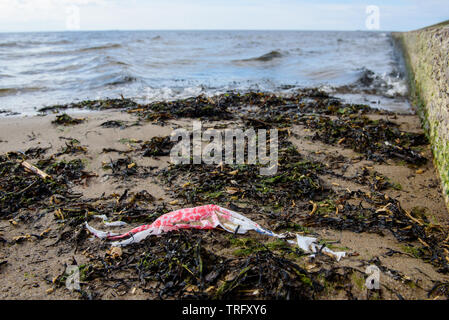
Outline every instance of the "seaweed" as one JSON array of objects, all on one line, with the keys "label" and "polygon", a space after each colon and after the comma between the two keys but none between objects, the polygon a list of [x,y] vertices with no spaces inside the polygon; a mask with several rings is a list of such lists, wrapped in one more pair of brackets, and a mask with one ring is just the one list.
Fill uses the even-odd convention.
[{"label": "seaweed", "polygon": [[198,204],[212,201],[223,204],[228,202],[243,201],[255,206],[288,207],[298,200],[322,199],[330,191],[324,187],[318,174],[322,170],[323,164],[305,159],[290,142],[286,133],[280,133],[278,167],[277,173],[271,176],[264,176],[260,174],[260,164],[224,165],[219,166],[213,165],[171,165],[159,173],[160,178],[171,187],[172,191],[176,197],[184,199],[188,204]]},{"label": "seaweed", "polygon": [[47,150],[51,149],[51,147],[45,148],[38,147],[34,147],[26,150],[23,154],[26,157],[24,158],[33,159],[39,158],[41,157],[47,153]]},{"label": "seaweed", "polygon": [[425,164],[427,160],[415,147],[429,144],[424,134],[416,133],[404,132],[398,129],[398,125],[390,121],[386,121],[382,119],[375,121],[363,116],[355,117],[341,117],[334,119],[324,116],[308,116],[301,118],[301,122],[308,128],[316,130],[316,134],[312,138],[328,144],[338,144],[352,149],[357,152],[364,154],[367,159],[379,162],[386,162],[386,159],[399,159],[411,164],[420,165]]},{"label": "seaweed", "polygon": [[436,294],[445,296],[448,300],[449,298],[449,283],[445,283],[438,281],[428,292],[428,296],[429,298]]},{"label": "seaweed", "polygon": [[[326,266],[312,272],[308,271],[297,263],[274,252],[267,246],[261,245],[260,249],[244,257],[226,257],[210,248],[204,239],[212,235],[207,231],[198,231],[194,233],[187,231],[180,231],[167,234],[138,243],[114,253],[112,249],[103,254],[93,254],[87,263],[79,266],[81,281],[85,284],[83,290],[100,298],[98,283],[107,288],[112,281],[114,289],[126,292],[137,285],[150,297],[157,299],[222,299],[276,299],[280,300],[317,299],[331,291],[344,291],[351,297],[351,289],[347,286],[351,281],[351,276],[355,271],[350,268],[329,267],[329,257],[321,255],[315,263]],[[62,286],[66,276],[61,274],[55,282]]]},{"label": "seaweed", "polygon": [[[266,119],[270,123],[291,123],[290,118],[293,114],[296,118],[300,113],[341,114],[347,114],[368,113],[374,111],[366,105],[350,104],[343,103],[340,99],[330,96],[326,93],[317,89],[300,89],[288,96],[282,97],[273,93],[257,92],[229,92],[209,97],[204,95],[172,101],[159,101],[146,104],[139,104],[129,99],[122,98],[118,99],[90,100],[62,105],[49,106],[39,109],[40,113],[59,110],[76,109],[98,110],[119,109],[136,115],[143,120],[159,122],[175,118],[191,118],[217,120],[235,119],[237,110],[238,115],[243,116],[256,113],[257,120],[262,121]],[[375,111],[379,113],[387,114],[387,111]],[[109,123],[114,126],[120,123]],[[255,106],[260,110],[252,110]]]},{"label": "seaweed", "polygon": [[[448,234],[447,230],[439,226],[430,224],[426,219],[415,217],[410,213],[403,209],[398,200],[387,197],[379,192],[368,194],[357,191],[347,192],[336,201],[337,206],[329,210],[318,210],[307,218],[308,222],[304,225],[310,227],[324,226],[339,230],[348,230],[358,233],[365,232],[382,234],[383,230],[390,231],[397,240],[401,242],[410,242],[417,241],[421,245],[417,251],[420,258],[431,263],[437,267],[439,272],[444,273],[449,273],[449,252],[444,248],[448,238]],[[362,199],[358,205],[351,204],[347,201],[351,199]]]},{"label": "seaweed", "polygon": [[[67,182],[72,178],[71,176],[65,177],[72,172],[68,170],[62,172],[59,170],[56,171],[48,170],[48,174],[56,174],[53,178],[44,179],[37,175],[26,170],[17,159],[12,158],[7,155],[1,155],[0,160],[0,218],[7,219],[14,215],[21,209],[36,210],[46,206],[46,202],[51,196],[58,195],[65,197],[69,196],[70,192]],[[38,166],[44,168],[43,163],[54,164],[52,159],[38,161]]]},{"label": "seaweed", "polygon": [[83,122],[87,120],[79,118],[74,118],[64,113],[65,114],[59,115],[57,115],[55,120],[52,121],[52,124],[59,125],[69,126],[70,125],[75,125],[83,123]]},{"label": "seaweed", "polygon": [[140,118],[151,121],[161,121],[173,118],[193,118],[217,120],[229,119],[233,118],[226,104],[222,104],[218,101],[203,95],[200,96],[181,100],[161,102],[155,102],[144,106],[140,106],[134,110],[128,110],[128,112],[132,112],[138,115]]},{"label": "seaweed", "polygon": [[46,112],[62,110],[73,109],[101,110],[116,109],[120,109],[133,108],[137,106],[137,103],[129,99],[121,98],[123,99],[111,99],[89,100],[85,100],[77,103],[73,103],[58,105],[49,106],[38,109],[38,112],[46,113]]},{"label": "seaweed", "polygon": [[83,146],[81,146],[79,141],[75,139],[72,139],[68,141],[70,142],[66,142],[64,147],[61,148],[61,151],[55,154],[56,157],[66,154],[74,155],[79,154],[87,154],[87,147]]},{"label": "seaweed", "polygon": [[[111,219],[133,224],[150,223],[176,206],[189,206],[214,203],[242,213],[276,232],[293,231],[316,236],[317,230],[325,228],[383,234],[389,231],[402,245],[406,254],[433,264],[442,273],[449,273],[448,230],[429,222],[427,211],[417,208],[409,212],[403,209],[399,201],[381,192],[391,189],[401,189],[399,185],[373,169],[362,167],[351,177],[343,176],[348,160],[342,156],[328,157],[329,163],[324,163],[299,152],[291,140],[291,125],[301,125],[313,131],[313,138],[326,143],[351,148],[362,155],[358,158],[382,162],[394,159],[418,166],[427,161],[420,151],[428,143],[423,135],[400,130],[395,121],[373,120],[368,116],[392,113],[372,109],[365,105],[348,104],[319,90],[303,89],[284,96],[261,92],[229,92],[211,97],[201,96],[174,101],[139,104],[125,98],[89,101],[42,109],[46,111],[81,107],[89,110],[118,109],[135,115],[141,120],[163,122],[169,119],[188,118],[214,120],[230,120],[234,123],[270,130],[279,129],[278,171],[272,176],[260,175],[261,164],[170,165],[162,170],[137,165],[137,157],[168,156],[173,145],[169,137],[155,137],[148,141],[124,139],[120,142],[134,145],[127,152],[105,147],[102,151],[133,155],[103,163],[107,174],[129,184],[136,178],[154,178],[176,200],[167,204],[145,190],[116,193],[88,199],[72,193],[72,187],[85,182],[95,174],[85,171],[85,160],[78,158],[88,151],[76,140],[69,138],[64,147],[52,157],[45,158],[47,150],[42,147],[0,156],[0,217],[9,219],[21,212],[29,213],[40,210],[51,213],[58,223],[59,234],[53,245],[66,244],[59,250],[81,250],[87,261],[79,267],[82,288],[79,292],[81,299],[101,298],[107,291],[116,297],[139,287],[149,299],[315,299],[344,296],[350,300],[365,295],[368,299],[383,298],[383,289],[370,294],[364,292],[364,274],[353,268],[338,266],[336,261],[318,251],[313,260],[306,253],[282,240],[262,239],[255,234],[247,238],[218,231],[182,231],[163,234],[120,249],[107,247],[105,242],[88,240],[89,234],[81,225],[85,222],[94,223],[94,215],[104,215]],[[354,182],[370,191],[336,191],[324,182],[324,175]],[[19,162],[30,158],[36,166],[52,177],[47,179],[27,171]],[[397,280],[408,283],[404,275],[380,265],[377,259],[366,263],[374,263]],[[447,295],[447,283],[435,283],[428,296]],[[129,124],[119,121],[106,121],[101,126],[107,128],[121,128]],[[60,275],[54,283],[62,288],[67,275]],[[72,155],[77,159],[61,161],[59,155]],[[24,235],[15,242],[29,239]],[[322,240],[323,245],[330,240]]]},{"label": "seaweed", "polygon": [[82,159],[78,159],[57,161],[51,160],[42,160],[38,162],[38,166],[39,165],[46,168],[46,172],[56,177],[56,179],[66,184],[73,183],[79,184],[88,179],[92,177],[96,176],[96,174],[90,173],[84,170],[85,168],[85,163]]},{"label": "seaweed", "polygon": [[113,172],[110,174],[106,174],[106,176],[111,176],[124,179],[131,176],[141,178],[145,178],[151,175],[154,168],[152,167],[139,166],[130,156],[125,158],[121,158],[114,160],[111,159],[108,163],[104,163],[103,168],[105,170],[110,170]]},{"label": "seaweed", "polygon": [[[282,258],[267,249],[253,254],[246,259],[237,263],[231,272],[231,276],[219,287],[214,298],[225,299],[240,299],[248,296],[248,292],[254,297],[269,299],[296,300],[312,299],[316,298],[316,294],[321,292],[324,288],[311,274],[290,260]],[[232,275],[233,270],[238,271]]]},{"label": "seaweed", "polygon": [[122,130],[132,126],[137,126],[139,125],[139,121],[129,124],[128,121],[118,120],[108,120],[110,121],[103,122],[100,126],[104,128],[118,128],[122,129]]},{"label": "seaweed", "polygon": [[12,111],[13,110],[0,109],[0,115],[2,115],[6,117],[11,116],[21,115],[20,114],[20,112]]},{"label": "seaweed", "polygon": [[166,137],[155,137],[150,140],[145,142],[141,145],[141,149],[143,152],[142,156],[146,157],[161,156],[165,156],[169,155],[171,150],[175,143],[171,141],[169,136],[164,136]]},{"label": "seaweed", "polygon": [[100,126],[106,128],[119,128],[123,129],[127,127],[125,122],[123,121],[114,120],[110,120],[110,121],[103,122]]}]

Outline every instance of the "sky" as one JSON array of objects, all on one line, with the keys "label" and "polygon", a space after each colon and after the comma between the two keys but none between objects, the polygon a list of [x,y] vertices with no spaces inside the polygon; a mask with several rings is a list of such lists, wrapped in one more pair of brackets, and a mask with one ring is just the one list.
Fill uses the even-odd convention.
[{"label": "sky", "polygon": [[213,29],[286,30],[371,30],[404,31],[417,29],[449,19],[449,0],[365,0],[344,0],[340,1],[320,0],[310,1],[298,0],[138,0],[0,0],[0,32],[58,31],[75,30],[153,30]]}]

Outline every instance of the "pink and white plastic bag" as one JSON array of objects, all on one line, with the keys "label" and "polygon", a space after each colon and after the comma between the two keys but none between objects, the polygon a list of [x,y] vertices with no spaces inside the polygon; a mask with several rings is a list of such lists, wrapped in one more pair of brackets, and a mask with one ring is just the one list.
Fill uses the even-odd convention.
[{"label": "pink and white plastic bag", "polygon": [[[253,230],[262,234],[279,238],[284,238],[284,235],[280,235],[263,228],[258,224],[242,215],[236,212],[212,204],[193,208],[180,209],[163,215],[149,225],[143,225],[123,234],[119,234],[97,230],[93,228],[86,223],[86,228],[94,235],[98,238],[112,240],[129,239],[113,242],[111,246],[124,246],[141,241],[147,237],[152,235],[156,235],[181,229],[213,229],[218,226],[231,233],[245,234],[248,231]],[[124,225],[125,222],[105,223],[110,226],[117,226]],[[304,237],[297,235],[297,241],[300,246],[300,239],[309,239],[308,237]],[[339,260],[345,253],[335,253],[335,257]],[[105,222],[108,218],[105,216],[94,216],[100,218]],[[333,252],[326,248],[326,251],[332,254]]]}]

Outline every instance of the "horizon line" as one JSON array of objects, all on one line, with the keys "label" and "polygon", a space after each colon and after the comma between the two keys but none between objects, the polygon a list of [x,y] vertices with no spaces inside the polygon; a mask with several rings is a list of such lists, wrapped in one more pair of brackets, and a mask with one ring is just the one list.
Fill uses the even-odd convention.
[{"label": "horizon line", "polygon": [[300,31],[325,32],[402,32],[404,31],[392,30],[379,30],[357,29],[96,29],[76,30],[72,30],[63,29],[59,30],[46,30],[28,31],[24,30],[20,31],[6,31],[0,30],[0,33],[4,34],[7,33],[51,33],[74,32],[72,33],[81,32],[131,32],[129,31],[137,32],[141,32],[154,31],[158,32],[175,31],[262,31],[266,32],[277,31],[291,31],[295,32]]}]

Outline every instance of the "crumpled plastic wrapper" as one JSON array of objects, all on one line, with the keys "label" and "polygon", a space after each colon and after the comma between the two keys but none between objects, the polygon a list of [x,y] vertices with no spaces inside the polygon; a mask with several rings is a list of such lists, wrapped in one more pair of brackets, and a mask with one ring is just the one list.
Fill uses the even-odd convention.
[{"label": "crumpled plastic wrapper", "polygon": [[[320,249],[322,252],[332,256],[336,258],[337,261],[341,261],[339,260],[346,255],[346,252],[335,252],[326,247],[319,245],[316,238],[297,235],[295,236],[297,236],[296,243],[297,243],[299,248],[308,253],[309,252],[315,253],[319,252]],[[296,242],[294,241],[290,240],[288,242],[293,244]],[[316,255],[312,254],[311,253],[310,257],[314,257]]]},{"label": "crumpled plastic wrapper", "polygon": [[[113,242],[112,246],[117,247],[124,246],[142,241],[149,236],[156,235],[182,229],[213,229],[219,226],[230,233],[244,234],[248,231],[252,230],[262,234],[279,238],[284,238],[285,236],[263,228],[258,224],[242,215],[236,212],[212,204],[193,208],[187,208],[178,210],[162,215],[151,224],[138,227],[131,230],[123,234],[119,234],[97,230],[85,223],[87,229],[95,236],[101,239],[116,240],[121,240]],[[305,237],[297,235],[297,243],[300,248],[306,252],[316,253],[320,250],[333,256],[338,260],[345,256],[345,252],[334,252],[327,248],[321,248],[316,242],[317,238]],[[109,222],[107,216],[104,215],[95,217],[103,220],[103,223],[108,226],[122,226],[127,224],[121,221]],[[289,243],[296,243],[290,240]],[[127,238],[125,241],[121,239]]]},{"label": "crumpled plastic wrapper", "polygon": [[127,225],[127,223],[122,221],[117,221],[109,222],[108,217],[105,215],[95,215],[94,218],[101,219],[106,226],[112,227],[123,226]]}]

